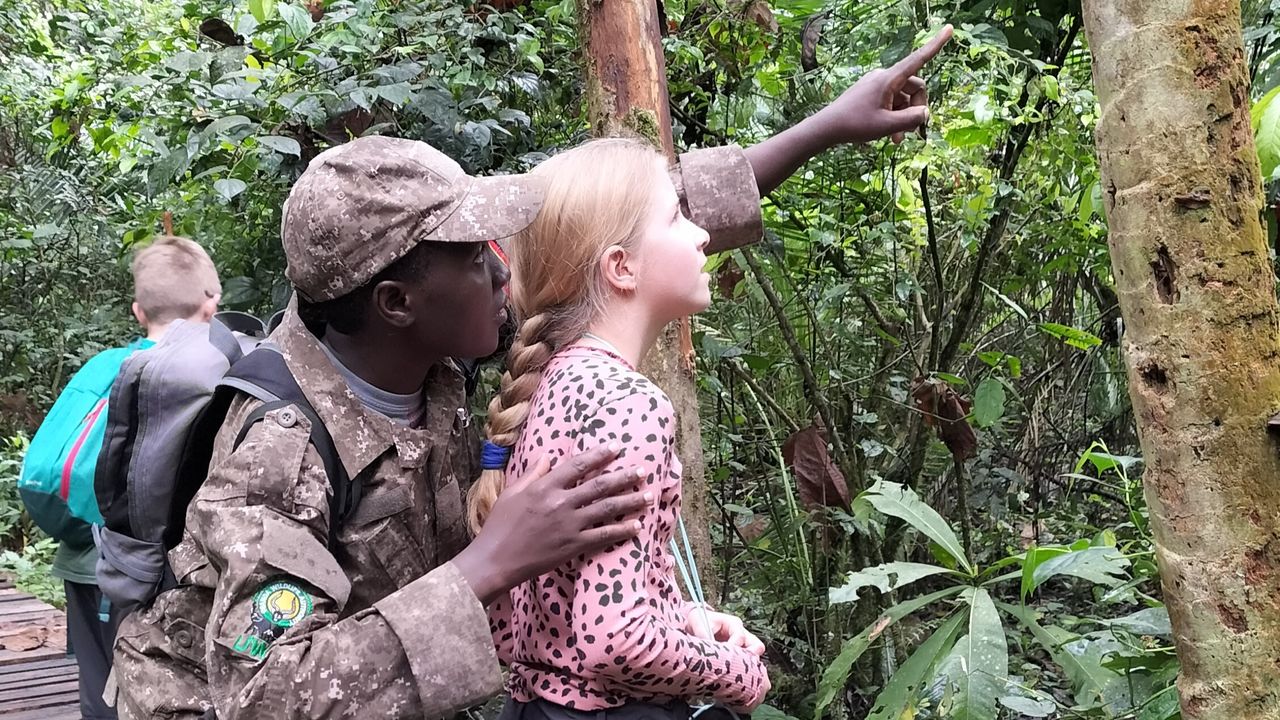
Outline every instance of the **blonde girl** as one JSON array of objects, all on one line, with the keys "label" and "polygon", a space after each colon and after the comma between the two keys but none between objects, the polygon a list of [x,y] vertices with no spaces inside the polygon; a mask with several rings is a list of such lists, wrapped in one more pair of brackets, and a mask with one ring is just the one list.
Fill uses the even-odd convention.
[{"label": "blonde girl", "polygon": [[[512,244],[512,301],[521,322],[499,393],[490,406],[484,466],[500,467],[509,448],[511,477],[520,477],[543,456],[566,457],[604,442],[617,442],[624,448],[618,462],[642,466],[637,479],[649,497],[639,537],[593,556],[586,556],[512,589],[509,604],[499,604],[492,614],[495,641],[510,670],[507,688],[512,698],[503,714],[510,720],[609,716],[613,719],[689,717],[692,701],[710,700],[738,711],[749,711],[761,702],[770,685],[761,658],[765,647],[734,618],[700,609],[681,599],[675,582],[669,545],[681,505],[681,465],[675,450],[676,417],[667,396],[635,369],[667,323],[705,309],[710,302],[709,277],[703,270],[708,234],[685,217],[663,156],[639,140],[597,140],[552,158],[534,171],[548,181],[547,197],[535,221]],[[502,470],[487,470],[472,490],[469,502],[473,528],[478,530],[505,483]]]}]

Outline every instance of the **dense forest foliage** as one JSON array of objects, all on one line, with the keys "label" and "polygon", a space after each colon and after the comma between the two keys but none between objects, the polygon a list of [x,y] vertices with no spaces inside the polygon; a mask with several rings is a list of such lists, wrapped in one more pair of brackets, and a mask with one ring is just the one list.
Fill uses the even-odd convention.
[{"label": "dense forest foliage", "polygon": [[[820,157],[764,200],[764,242],[713,258],[716,304],[693,322],[717,564],[703,580],[766,641],[774,692],[759,718],[1175,718],[1177,669],[1142,494],[1140,456],[1120,352],[1123,330],[1111,277],[1093,133],[1098,112],[1078,0],[669,0],[662,4],[675,139],[680,148],[756,142],[822,106],[867,70],[895,61],[944,21],[956,25],[956,37],[928,72],[933,119],[924,138],[840,149]],[[127,256],[166,223],[208,246],[224,278],[224,306],[268,315],[288,300],[278,232],[282,199],[311,157],[331,145],[364,134],[388,134],[430,141],[475,173],[521,171],[588,136],[573,0],[507,0],[489,5],[421,0],[0,1],[0,494],[1,565],[50,598],[58,592],[44,570],[52,547],[23,518],[13,487],[24,444],[66,380],[87,358],[132,336]],[[1244,2],[1257,138],[1265,179],[1280,167],[1280,1]],[[1277,183],[1269,183],[1267,223],[1274,239]]]}]

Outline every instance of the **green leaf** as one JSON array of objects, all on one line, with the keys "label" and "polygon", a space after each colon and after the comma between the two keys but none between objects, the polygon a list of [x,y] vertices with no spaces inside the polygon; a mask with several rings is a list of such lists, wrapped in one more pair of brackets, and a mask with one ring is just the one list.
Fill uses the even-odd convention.
[{"label": "green leaf", "polygon": [[928,564],[905,562],[892,562],[850,573],[844,586],[837,588],[831,588],[829,592],[829,604],[856,602],[858,598],[858,591],[865,587],[875,587],[882,593],[887,593],[927,577],[944,573],[953,572],[945,568]]},{"label": "green leaf", "polygon": [[962,566],[972,576],[973,570],[955,533],[940,515],[920,499],[914,491],[899,484],[883,481],[879,481],[861,495],[880,513],[901,519],[931,539]]},{"label": "green leaf", "polygon": [[877,696],[871,711],[865,720],[899,720],[910,707],[913,713],[907,717],[914,717],[914,707],[921,690],[929,678],[930,672],[947,653],[951,651],[967,616],[962,611],[954,614],[947,620],[900,666]]},{"label": "green leaf", "polygon": [[275,16],[276,0],[249,0],[249,10],[258,23],[263,23]]},{"label": "green leaf", "polygon": [[1081,192],[1078,211],[1078,218],[1082,223],[1089,222],[1095,215],[1099,215],[1102,206],[1101,199],[1101,182],[1095,181]]},{"label": "green leaf", "polygon": [[1102,344],[1101,339],[1083,330],[1056,323],[1040,323],[1037,327],[1042,331],[1061,340],[1066,344],[1079,349],[1086,350]]},{"label": "green leaf", "polygon": [[991,139],[991,132],[990,128],[973,125],[968,125],[946,130],[944,136],[947,143],[954,148],[961,148],[988,144]]},{"label": "green leaf", "polygon": [[1003,626],[995,605],[987,591],[981,588],[966,588],[965,595],[970,605],[968,616],[968,633],[958,640],[951,654],[942,664],[940,671],[946,674],[955,691],[952,709],[947,717],[957,720],[996,720],[998,713],[998,700],[1005,695],[1008,682],[1008,650]]},{"label": "green leaf", "polygon": [[221,302],[231,309],[245,309],[257,303],[261,297],[261,292],[254,282],[252,278],[240,276],[228,279],[223,284],[223,291]]},{"label": "green leaf", "polygon": [[1114,587],[1123,583],[1127,578],[1127,569],[1131,563],[1117,549],[1108,547],[1092,547],[1067,553],[1046,559],[1033,572],[1032,590],[1054,577],[1061,575],[1073,576],[1107,587]]},{"label": "green leaf", "polygon": [[1061,98],[1060,87],[1058,80],[1055,76],[1046,74],[1041,78],[1043,83],[1045,96],[1049,99],[1056,102]]},{"label": "green leaf", "polygon": [[412,96],[412,88],[407,82],[399,82],[394,84],[378,86],[376,90],[379,96],[398,107],[407,103]]},{"label": "green leaf", "polygon": [[865,628],[857,635],[849,638],[843,643],[840,653],[825,670],[819,683],[813,720],[821,720],[825,710],[844,687],[854,664],[869,647],[871,643],[893,623],[936,601],[955,595],[966,589],[962,586],[957,586],[896,605],[885,611],[875,623]]},{"label": "green leaf", "polygon": [[189,161],[186,148],[178,147],[171,151],[165,156],[153,164],[148,171],[148,193],[153,195],[177,177],[185,172]]},{"label": "green leaf", "polygon": [[768,704],[763,704],[756,708],[751,714],[752,720],[797,720],[796,718]]},{"label": "green leaf", "polygon": [[1029,314],[1017,303],[991,286],[984,282],[983,286],[995,295],[1005,304],[1021,317],[1025,320],[1029,320]]},{"label": "green leaf", "polygon": [[1265,94],[1252,109],[1252,117],[1258,153],[1264,178],[1269,178],[1280,165],[1280,102],[1275,101],[1280,92],[1280,86]]},{"label": "green leaf", "polygon": [[1066,673],[1073,686],[1075,703],[1088,707],[1097,707],[1126,689],[1126,680],[1121,674],[1102,665],[1103,656],[1097,647],[1089,645],[1082,637],[1055,626],[1042,627],[1037,621],[1035,611],[1031,608],[1000,603],[1000,608],[1017,618]]},{"label": "green leaf", "polygon": [[1173,720],[1180,717],[1180,704],[1176,686],[1169,686],[1154,695],[1144,703],[1138,715],[1136,720]]},{"label": "green leaf", "polygon": [[1051,716],[1058,707],[1053,698],[1038,692],[1036,697],[1030,697],[1026,695],[1007,695],[999,699],[1001,704],[1023,716],[1038,718]]},{"label": "green leaf", "polygon": [[216,119],[205,128],[205,134],[208,136],[217,136],[226,135],[234,131],[252,124],[252,122],[249,118],[242,115],[231,115]]},{"label": "green leaf", "polygon": [[203,52],[184,51],[176,53],[165,62],[166,66],[178,72],[190,72],[206,69],[212,57],[209,53]]},{"label": "green leaf", "polygon": [[314,26],[309,11],[299,5],[287,1],[278,6],[278,10],[289,31],[290,36],[296,40],[301,41],[309,35]]},{"label": "green leaf", "polygon": [[1104,624],[1113,628],[1120,628],[1134,635],[1172,638],[1172,632],[1171,623],[1167,609],[1163,606],[1153,608],[1147,608],[1121,618],[1105,621]]},{"label": "green leaf", "polygon": [[1022,565],[1022,578],[1020,592],[1020,600],[1025,603],[1026,599],[1037,585],[1034,579],[1034,574],[1037,568],[1047,560],[1070,552],[1066,548],[1054,547],[1034,547],[1027,550]]},{"label": "green leaf", "polygon": [[300,157],[300,146],[297,140],[290,137],[274,135],[260,136],[258,140],[261,144],[279,153]]},{"label": "green leaf", "polygon": [[978,387],[974,396],[973,419],[981,427],[986,428],[994,424],[1004,415],[1005,409],[1006,393],[1003,385],[997,378],[986,378]]},{"label": "green leaf", "polygon": [[225,201],[229,202],[235,197],[244,191],[247,186],[245,182],[241,180],[233,178],[217,180],[214,184],[214,189]]}]

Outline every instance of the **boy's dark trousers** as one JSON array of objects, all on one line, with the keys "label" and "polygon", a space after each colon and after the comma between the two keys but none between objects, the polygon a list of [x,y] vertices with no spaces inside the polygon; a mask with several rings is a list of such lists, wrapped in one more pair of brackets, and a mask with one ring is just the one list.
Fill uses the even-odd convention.
[{"label": "boy's dark trousers", "polygon": [[118,618],[109,616],[104,620],[104,608],[102,595],[97,585],[75,583],[65,579],[68,654],[75,656],[79,670],[79,689],[81,713],[83,720],[117,720],[116,711],[105,704],[102,698],[105,683],[111,668],[112,654]]}]

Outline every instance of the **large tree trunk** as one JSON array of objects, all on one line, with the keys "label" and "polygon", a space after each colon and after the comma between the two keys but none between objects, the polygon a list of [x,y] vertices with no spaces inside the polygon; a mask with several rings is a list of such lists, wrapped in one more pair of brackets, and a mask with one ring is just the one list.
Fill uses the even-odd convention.
[{"label": "large tree trunk", "polygon": [[1131,395],[1147,467],[1144,482],[1165,593],[1182,668],[1179,686],[1185,720],[1251,720],[1280,716],[1280,456],[1265,428],[1269,416],[1280,410],[1280,331],[1275,282],[1258,216],[1261,201],[1259,169],[1250,123],[1249,79],[1242,47],[1240,3],[1229,0],[1084,0],[1086,30],[1092,50],[1095,80],[1103,109],[1097,133],[1114,272],[1126,330],[1125,345]]},{"label": "large tree trunk", "polygon": [[[639,135],[648,139],[674,160],[674,154],[664,58],[661,45],[657,0],[578,0],[579,33],[584,47],[588,110],[594,135]],[[677,448],[683,467],[683,513],[703,579],[707,597],[714,597],[717,590],[710,539],[710,525],[697,393],[692,374],[692,350],[687,319],[669,326],[641,369],[668,394],[678,415]]]}]

